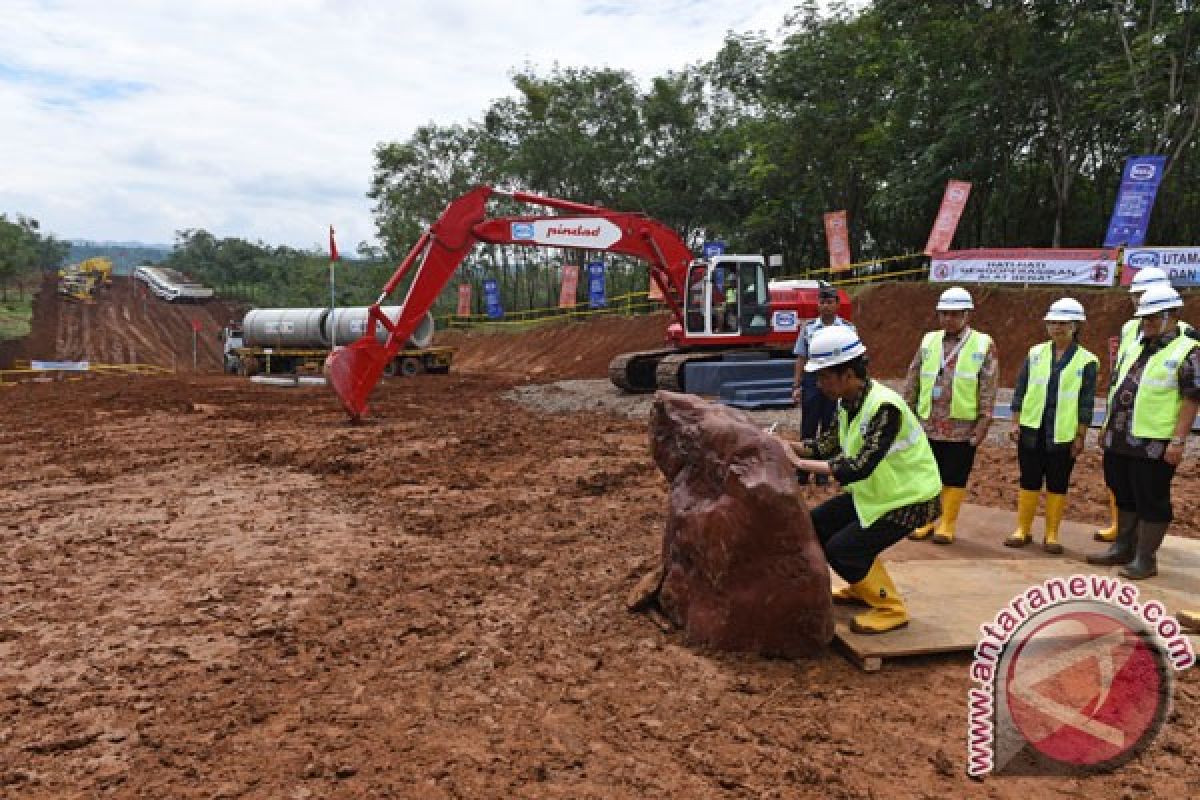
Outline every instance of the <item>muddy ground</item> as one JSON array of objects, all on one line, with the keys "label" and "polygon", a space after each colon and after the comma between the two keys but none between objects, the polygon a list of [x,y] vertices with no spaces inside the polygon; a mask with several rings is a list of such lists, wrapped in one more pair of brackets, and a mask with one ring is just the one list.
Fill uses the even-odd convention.
[{"label": "muddy ground", "polygon": [[[867,675],[837,651],[797,663],[706,652],[624,609],[625,594],[657,560],[665,516],[665,484],[648,456],[645,419],[627,401],[593,384],[536,385],[581,375],[588,360],[606,363],[596,327],[577,327],[541,340],[458,336],[461,358],[452,374],[391,381],[376,391],[370,422],[352,427],[324,389],[263,387],[216,375],[29,384],[0,390],[0,796],[24,798],[641,797],[1184,797],[1200,795],[1197,749],[1200,683],[1194,670],[1180,679],[1172,719],[1153,748],[1116,774],[1085,779],[965,778],[967,656],[910,659]],[[1011,450],[991,443],[981,452],[970,500],[1010,508],[1015,490]],[[1077,469],[1071,519],[1101,519],[1098,455],[1092,450]],[[1177,479],[1178,532],[1200,536],[1194,460]],[[566,369],[533,353],[571,344],[590,354]]]}]

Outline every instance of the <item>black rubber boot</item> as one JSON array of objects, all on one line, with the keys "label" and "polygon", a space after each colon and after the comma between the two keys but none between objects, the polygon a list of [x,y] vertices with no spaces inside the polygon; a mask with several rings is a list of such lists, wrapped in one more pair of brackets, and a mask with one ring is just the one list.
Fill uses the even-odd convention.
[{"label": "black rubber boot", "polygon": [[1116,539],[1104,553],[1086,556],[1087,563],[1101,566],[1124,565],[1134,560],[1138,526],[1137,512],[1118,510],[1118,530]]},{"label": "black rubber boot", "polygon": [[1119,570],[1119,576],[1132,580],[1140,580],[1156,576],[1157,572],[1156,554],[1164,539],[1169,523],[1139,521],[1138,526],[1136,552],[1134,560],[1126,566]]}]

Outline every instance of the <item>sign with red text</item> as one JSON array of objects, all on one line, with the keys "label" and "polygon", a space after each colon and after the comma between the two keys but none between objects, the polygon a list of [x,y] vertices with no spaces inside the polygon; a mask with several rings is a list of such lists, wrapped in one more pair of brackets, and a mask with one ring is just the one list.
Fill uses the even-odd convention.
[{"label": "sign with red text", "polygon": [[930,280],[936,282],[963,283],[1019,283],[1024,284],[1109,286],[1114,283],[1116,271],[1116,251],[1101,249],[978,249],[938,253],[933,256],[930,269]]}]

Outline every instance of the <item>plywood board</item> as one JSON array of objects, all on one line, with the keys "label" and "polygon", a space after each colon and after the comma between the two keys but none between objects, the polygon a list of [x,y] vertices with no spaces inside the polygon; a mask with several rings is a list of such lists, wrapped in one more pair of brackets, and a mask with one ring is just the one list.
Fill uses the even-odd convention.
[{"label": "plywood board", "polygon": [[[849,631],[849,620],[863,609],[849,606],[836,606],[838,623],[836,637],[867,670],[878,669],[884,660],[924,654],[972,651],[978,641],[980,625],[993,620],[998,611],[1023,590],[1053,577],[1080,574],[1104,574],[1116,576],[1116,568],[1104,569],[1061,557],[1053,559],[960,559],[888,561],[888,569],[907,604],[911,620],[907,627],[881,635],[860,635]],[[1137,584],[1140,602],[1157,599],[1172,613],[1183,608],[1200,609],[1200,542],[1170,536],[1160,552],[1160,576]],[[1200,637],[1192,636],[1193,645],[1200,649]],[[834,576],[834,589],[845,584]]]}]

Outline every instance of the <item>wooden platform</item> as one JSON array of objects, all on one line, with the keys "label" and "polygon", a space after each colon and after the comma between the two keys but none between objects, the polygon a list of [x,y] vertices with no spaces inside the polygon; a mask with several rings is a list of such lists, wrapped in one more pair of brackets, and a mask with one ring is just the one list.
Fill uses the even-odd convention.
[{"label": "wooden platform", "polygon": [[[1018,549],[1004,547],[1002,541],[1016,527],[1015,513],[967,504],[960,515],[958,541],[949,546],[907,541],[889,550],[884,559],[907,604],[912,622],[906,628],[880,635],[859,635],[849,631],[848,622],[862,608],[834,606],[838,622],[836,637],[867,672],[880,669],[884,661],[908,656],[973,651],[978,639],[980,625],[992,620],[998,611],[1020,592],[1049,578],[1079,574],[1106,574],[1117,578],[1117,568],[1094,567],[1083,560],[1087,553],[1101,552],[1107,545],[1091,540],[1093,527],[1065,521],[1061,536],[1067,552],[1060,556],[1045,555],[1037,544]],[[1171,614],[1181,609],[1200,609],[1200,541],[1169,536],[1159,552],[1159,576],[1136,584],[1141,602],[1152,599],[1162,602]],[[1040,518],[1034,529],[1035,542],[1040,542],[1042,531]],[[1190,638],[1200,654],[1200,634]],[[835,590],[845,583],[833,576]]]}]

